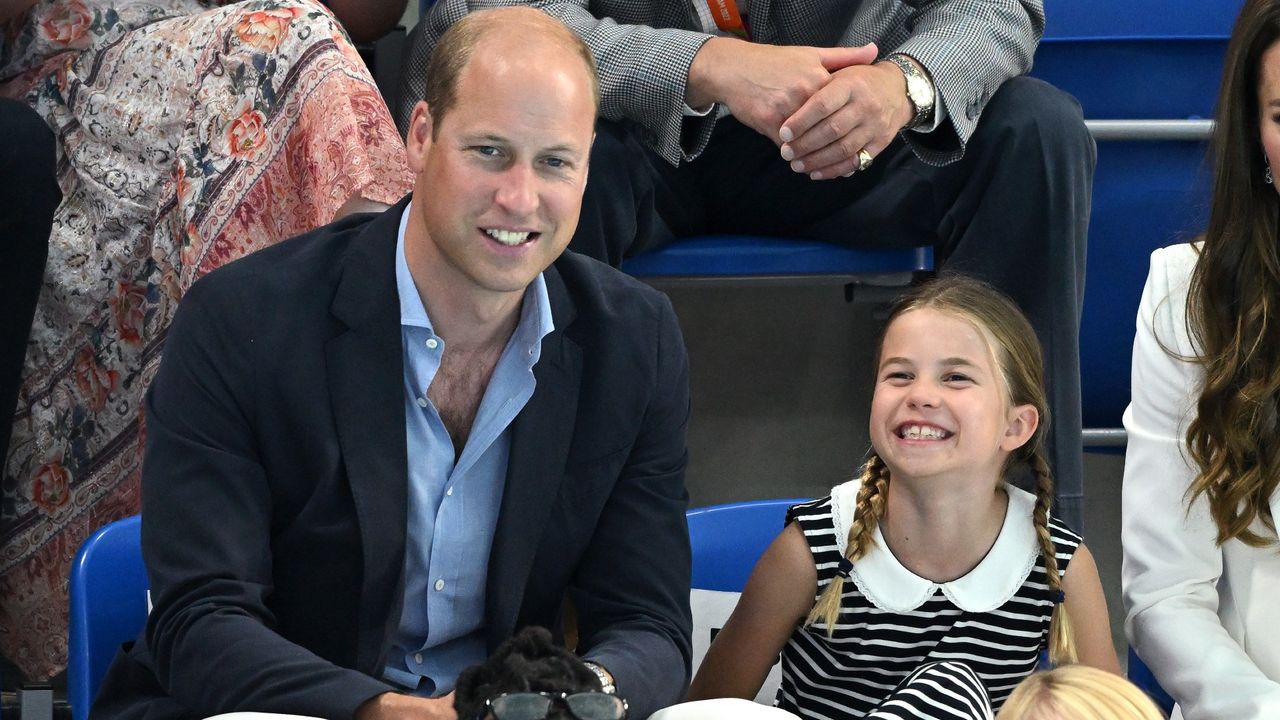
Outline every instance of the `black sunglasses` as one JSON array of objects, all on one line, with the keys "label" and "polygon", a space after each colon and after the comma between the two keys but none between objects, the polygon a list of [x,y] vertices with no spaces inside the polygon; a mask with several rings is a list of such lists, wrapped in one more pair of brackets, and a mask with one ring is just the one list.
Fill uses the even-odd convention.
[{"label": "black sunglasses", "polygon": [[485,702],[495,720],[543,720],[549,716],[555,706],[563,707],[576,720],[625,720],[628,715],[628,708],[625,700],[616,696],[599,692],[582,692],[573,694],[544,692],[513,692],[500,695]]}]

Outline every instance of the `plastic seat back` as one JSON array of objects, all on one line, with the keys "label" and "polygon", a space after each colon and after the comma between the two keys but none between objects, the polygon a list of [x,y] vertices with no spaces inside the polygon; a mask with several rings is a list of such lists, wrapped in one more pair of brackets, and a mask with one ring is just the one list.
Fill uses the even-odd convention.
[{"label": "plastic seat back", "polygon": [[1165,717],[1169,717],[1172,713],[1175,703],[1172,697],[1160,686],[1151,670],[1136,653],[1132,647],[1128,649],[1127,678],[1152,698]]},{"label": "plastic seat back", "polygon": [[[692,556],[693,667],[696,672],[715,635],[728,619],[758,559],[782,529],[787,508],[806,499],[773,499],[712,506],[692,509],[687,514]],[[780,666],[775,665],[756,697],[757,702],[772,704],[780,679]]]},{"label": "plastic seat back", "polygon": [[73,563],[70,578],[70,608],[68,674],[68,694],[74,720],[87,720],[91,703],[108,666],[121,644],[136,637],[145,623],[148,611],[148,581],[142,557],[140,539],[140,516],[133,516],[104,526],[91,535],[80,548]]}]

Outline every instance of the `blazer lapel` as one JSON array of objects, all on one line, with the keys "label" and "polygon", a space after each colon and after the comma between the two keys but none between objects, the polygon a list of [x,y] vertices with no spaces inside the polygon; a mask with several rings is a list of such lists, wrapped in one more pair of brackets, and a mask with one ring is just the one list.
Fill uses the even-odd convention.
[{"label": "blazer lapel", "polygon": [[512,435],[505,486],[489,564],[486,598],[486,636],[490,650],[513,633],[536,551],[554,500],[557,496],[575,427],[581,371],[581,347],[565,334],[576,313],[563,282],[554,266],[545,271],[555,330],[543,339],[540,357],[534,369],[536,386],[533,394],[512,425]]},{"label": "blazer lapel", "polygon": [[357,668],[378,676],[385,661],[385,648],[399,621],[402,598],[407,502],[407,468],[403,388],[403,364],[394,263],[398,225],[404,205],[403,201],[368,224],[361,236],[352,240],[331,308],[339,328],[325,348],[331,405],[341,452],[354,503],[362,542],[363,572],[358,624]]}]

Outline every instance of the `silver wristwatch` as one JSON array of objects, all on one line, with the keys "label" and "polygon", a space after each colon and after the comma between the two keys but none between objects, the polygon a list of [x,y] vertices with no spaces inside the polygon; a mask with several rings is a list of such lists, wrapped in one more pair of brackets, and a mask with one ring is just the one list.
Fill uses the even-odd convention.
[{"label": "silver wristwatch", "polygon": [[909,59],[904,55],[895,53],[887,56],[886,60],[894,63],[901,71],[905,77],[907,99],[913,104],[914,115],[911,121],[907,124],[905,129],[913,129],[928,125],[933,120],[936,98],[936,90],[929,78]]},{"label": "silver wristwatch", "polygon": [[601,691],[611,695],[616,694],[616,687],[609,673],[600,665],[591,661],[584,661],[584,665],[596,675],[601,685]]}]

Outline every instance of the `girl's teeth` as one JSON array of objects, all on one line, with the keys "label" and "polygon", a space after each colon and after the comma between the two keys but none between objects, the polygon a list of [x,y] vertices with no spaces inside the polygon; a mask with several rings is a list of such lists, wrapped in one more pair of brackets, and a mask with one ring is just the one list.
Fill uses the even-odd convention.
[{"label": "girl's teeth", "polygon": [[940,439],[945,436],[945,432],[937,428],[918,426],[908,426],[902,430],[902,437],[905,439]]}]

